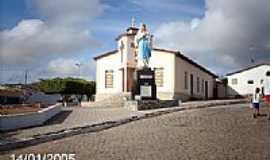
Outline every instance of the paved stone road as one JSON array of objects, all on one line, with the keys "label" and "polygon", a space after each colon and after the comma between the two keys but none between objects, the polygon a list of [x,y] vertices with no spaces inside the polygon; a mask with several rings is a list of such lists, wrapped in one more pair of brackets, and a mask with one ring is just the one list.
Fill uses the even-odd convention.
[{"label": "paved stone road", "polygon": [[[137,121],[124,125],[99,132],[75,136],[26,148],[5,153],[4,155],[0,156],[0,160],[10,159],[9,156],[14,153],[16,154],[29,153],[75,153],[77,159],[89,160],[94,159],[106,159],[110,160],[119,159],[145,159],[149,160],[164,159],[164,160],[171,159],[191,159],[208,160],[225,159],[270,160],[270,121],[267,120],[267,117],[260,117],[254,120],[251,116],[251,111],[246,104],[242,105],[235,105],[228,107],[222,107],[182,111],[147,119]],[[266,108],[263,108],[263,112],[266,112]]]},{"label": "paved stone road", "polygon": [[[188,102],[181,104],[181,106],[170,108],[163,108],[150,110],[140,111],[133,111],[117,106],[110,107],[104,106],[100,102],[96,103],[93,103],[91,107],[72,107],[68,108],[64,107],[62,112],[50,121],[45,125],[38,127],[29,128],[25,129],[21,129],[13,132],[0,133],[0,144],[4,144],[4,143],[20,139],[30,138],[42,134],[47,134],[51,132],[55,132],[76,127],[81,127],[87,125],[98,124],[107,121],[114,121],[127,118],[134,116],[138,116],[142,115],[146,113],[150,113],[158,111],[168,110],[180,108],[184,108],[200,104],[206,104],[226,101],[222,100],[217,101],[213,100],[211,101],[202,101]],[[233,101],[232,99],[228,101]]]}]

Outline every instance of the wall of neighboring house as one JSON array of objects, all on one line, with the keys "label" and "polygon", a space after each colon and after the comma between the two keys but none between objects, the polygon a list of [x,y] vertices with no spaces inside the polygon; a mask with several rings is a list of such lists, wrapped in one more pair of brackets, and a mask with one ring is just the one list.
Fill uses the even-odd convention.
[{"label": "wall of neighboring house", "polygon": [[162,99],[173,99],[174,93],[174,83],[175,85],[174,78],[174,68],[175,70],[174,63],[174,54],[165,52],[163,51],[159,51],[153,50],[151,54],[149,65],[152,69],[162,69],[163,71],[163,84],[161,85],[157,85],[157,98]]},{"label": "wall of neighboring house", "polygon": [[228,84],[228,88],[227,90],[228,96],[233,97],[240,95],[243,96],[247,95],[252,94],[256,87],[261,88],[262,86],[262,82],[266,77],[266,72],[269,71],[270,71],[270,66],[268,65],[262,65],[255,68],[247,70],[242,72],[227,76]]},{"label": "wall of neighboring house", "polygon": [[[186,100],[192,98],[200,99],[213,98],[213,92],[215,84],[215,80],[214,77],[197,67],[193,65],[179,57],[175,56],[175,98],[183,100]],[[205,82],[209,83],[208,84],[208,89],[206,93],[206,89]],[[191,75],[193,75],[193,86],[191,80],[191,79]],[[193,96],[192,93],[192,87],[193,89]]]}]

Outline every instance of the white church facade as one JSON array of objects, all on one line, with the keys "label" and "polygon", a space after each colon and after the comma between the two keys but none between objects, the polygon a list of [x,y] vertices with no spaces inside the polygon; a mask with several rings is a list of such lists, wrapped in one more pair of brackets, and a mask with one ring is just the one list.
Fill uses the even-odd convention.
[{"label": "white church facade", "polygon": [[[164,100],[178,99],[184,101],[190,99],[210,99],[214,97],[215,80],[218,77],[213,73],[184,55],[178,51],[156,48],[152,48],[152,51],[149,65],[155,72],[155,80],[157,87],[157,98]],[[117,44],[117,49],[107,52],[93,58],[96,62],[96,101],[101,101],[105,99],[114,99],[124,96],[130,96],[137,62],[134,44],[134,38],[139,28],[129,27],[125,32],[116,38]]]}]

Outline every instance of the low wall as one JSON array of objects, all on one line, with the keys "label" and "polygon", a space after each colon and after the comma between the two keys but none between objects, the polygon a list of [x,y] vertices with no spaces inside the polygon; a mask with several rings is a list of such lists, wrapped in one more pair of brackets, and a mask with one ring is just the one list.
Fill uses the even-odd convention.
[{"label": "low wall", "polygon": [[47,108],[45,108],[37,112],[33,113],[14,114],[12,115],[1,115],[0,118],[0,131],[6,131],[29,127],[41,125],[48,120],[57,114],[61,111],[61,106],[60,104],[56,104]]},{"label": "low wall", "polygon": [[177,100],[143,100],[141,101],[126,101],[124,105],[124,107],[128,109],[133,111],[146,110],[152,109],[165,108],[177,106],[182,102]]}]

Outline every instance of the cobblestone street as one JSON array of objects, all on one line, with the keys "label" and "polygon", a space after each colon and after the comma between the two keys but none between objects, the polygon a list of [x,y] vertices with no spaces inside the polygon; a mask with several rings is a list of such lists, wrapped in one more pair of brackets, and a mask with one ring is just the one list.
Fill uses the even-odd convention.
[{"label": "cobblestone street", "polygon": [[[90,160],[93,159],[144,159],[149,160],[164,159],[193,159],[208,160],[225,159],[270,160],[270,121],[264,116],[253,119],[251,110],[247,104],[238,104],[229,106],[182,111],[133,122],[124,125],[99,132],[79,135],[18,150],[6,152],[0,157],[1,160],[10,159],[10,154],[43,153],[76,153],[76,159]],[[262,112],[267,113],[266,108],[262,108]]]}]

